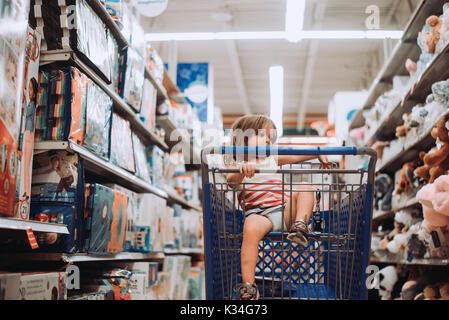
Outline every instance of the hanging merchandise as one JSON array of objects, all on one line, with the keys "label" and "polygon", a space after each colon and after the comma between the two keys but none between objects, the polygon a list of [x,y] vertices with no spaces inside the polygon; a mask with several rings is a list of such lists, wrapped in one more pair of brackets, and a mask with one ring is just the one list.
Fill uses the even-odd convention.
[{"label": "hanging merchandise", "polygon": [[125,238],[127,220],[128,206],[128,197],[120,191],[113,190],[105,186],[98,184],[86,185],[86,201],[85,242],[85,250],[89,253],[113,253],[122,251]]},{"label": "hanging merchandise", "polygon": [[213,110],[209,110],[208,106],[211,102],[212,96],[210,96],[211,91],[209,77],[212,77],[211,71],[211,67],[209,63],[178,63],[177,68],[177,85],[188,101],[197,112],[200,122],[208,122],[209,114],[213,112]]},{"label": "hanging merchandise", "polygon": [[133,47],[127,47],[125,54],[124,63],[122,66],[120,74],[120,94],[123,99],[137,112],[139,112],[141,108],[143,88],[145,67],[143,58],[140,55]]},{"label": "hanging merchandise", "polygon": [[133,0],[132,2],[133,4],[141,14],[147,17],[154,17],[158,16],[163,13],[166,9],[168,4],[168,0]]},{"label": "hanging merchandise", "polygon": [[32,163],[34,140],[35,123],[36,121],[37,97],[39,85],[39,69],[40,47],[41,37],[39,33],[28,27],[25,54],[24,81],[23,86],[21,128],[19,147],[19,157],[17,173],[16,197],[15,214],[16,218],[27,220],[29,217],[29,213],[31,190]]},{"label": "hanging merchandise", "polygon": [[19,0],[14,1],[3,2],[0,14],[0,191],[0,214],[11,216],[14,215],[14,205],[16,193],[16,185],[18,169],[18,155],[22,102],[24,75],[25,49],[27,34],[27,15],[29,8],[29,1]]},{"label": "hanging merchandise", "polygon": [[126,120],[120,116],[113,112],[111,134],[111,141],[110,156],[111,162],[131,172],[135,173],[135,166],[133,150],[132,134],[130,125],[129,121]]}]

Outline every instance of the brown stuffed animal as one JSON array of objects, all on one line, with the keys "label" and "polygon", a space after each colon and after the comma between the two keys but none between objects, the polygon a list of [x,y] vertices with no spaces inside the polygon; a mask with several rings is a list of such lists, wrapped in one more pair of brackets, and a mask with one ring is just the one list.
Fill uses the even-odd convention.
[{"label": "brown stuffed animal", "polygon": [[442,20],[438,18],[439,17],[433,15],[427,18],[426,23],[430,26],[431,30],[431,31],[426,33],[425,36],[426,42],[429,49],[429,53],[435,53],[436,46],[440,39],[440,31],[442,24]]},{"label": "brown stuffed animal", "polygon": [[436,143],[440,143],[441,147],[436,151],[428,154],[420,153],[420,157],[425,161],[423,166],[419,167],[415,170],[415,174],[421,178],[428,181],[429,183],[433,183],[435,179],[444,174],[449,170],[449,138],[447,125],[449,118],[449,114],[440,120],[435,128],[432,129],[431,134],[434,139],[436,139]]},{"label": "brown stuffed animal", "polygon": [[403,125],[396,127],[396,137],[400,138],[401,137],[405,137],[410,129],[409,122],[410,124],[411,118],[411,112],[410,114],[404,115],[403,118],[404,121]]},{"label": "brown stuffed animal", "polygon": [[413,160],[415,161],[408,162],[403,165],[401,171],[401,177],[400,181],[397,182],[397,186],[395,192],[396,196],[402,193],[404,193],[408,194],[411,190],[412,189],[411,182],[412,177],[411,176],[417,167],[421,164],[418,160]]}]

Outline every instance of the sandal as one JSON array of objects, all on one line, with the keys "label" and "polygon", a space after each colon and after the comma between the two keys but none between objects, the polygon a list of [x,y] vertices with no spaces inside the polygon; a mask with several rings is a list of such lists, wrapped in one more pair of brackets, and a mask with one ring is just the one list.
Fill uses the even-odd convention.
[{"label": "sandal", "polygon": [[293,242],[301,245],[306,246],[309,244],[308,237],[309,232],[310,232],[309,228],[307,224],[304,220],[295,221],[293,227],[288,235],[287,234],[287,239]]},{"label": "sandal", "polygon": [[258,289],[256,285],[248,282],[244,282],[246,283],[241,283],[237,285],[235,289],[238,293],[239,299],[242,300],[258,300],[260,296],[259,293]]}]

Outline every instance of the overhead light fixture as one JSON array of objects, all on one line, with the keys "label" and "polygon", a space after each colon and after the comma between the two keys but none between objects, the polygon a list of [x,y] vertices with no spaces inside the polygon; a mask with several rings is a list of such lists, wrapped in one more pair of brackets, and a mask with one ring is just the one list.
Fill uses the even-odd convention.
[{"label": "overhead light fixture", "polygon": [[271,66],[269,69],[270,93],[270,117],[276,125],[278,136],[280,138],[283,134],[283,117],[284,79],[284,70],[282,66]]},{"label": "overhead light fixture", "polygon": [[301,41],[302,37],[303,27],[304,23],[305,7],[305,0],[287,0],[286,7],[285,30],[285,36],[288,41],[295,43]]},{"label": "overhead light fixture", "polygon": [[[147,33],[145,36],[145,40],[149,42],[164,41],[197,41],[206,40],[280,40],[288,38],[286,32],[282,31],[262,31],[258,32],[220,32],[168,33]],[[366,39],[401,39],[404,31],[392,30],[319,30],[317,31],[309,30],[307,31],[302,31],[301,36],[302,39],[332,40],[335,39],[349,40]]]}]

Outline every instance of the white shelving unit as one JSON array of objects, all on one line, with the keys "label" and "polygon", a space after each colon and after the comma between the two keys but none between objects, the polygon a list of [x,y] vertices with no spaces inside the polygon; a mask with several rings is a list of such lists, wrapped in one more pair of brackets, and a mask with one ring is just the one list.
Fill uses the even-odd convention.
[{"label": "white shelving unit", "polygon": [[134,260],[149,260],[164,259],[165,254],[161,252],[141,253],[127,252],[123,252],[115,254],[101,254],[96,255],[83,253],[74,254],[58,253],[48,253],[32,252],[30,253],[9,253],[0,255],[1,258],[7,258],[17,261],[62,261],[66,263],[92,262],[105,261]]},{"label": "white shelving unit", "polygon": [[8,230],[25,231],[30,229],[34,232],[47,232],[63,234],[69,234],[69,232],[66,225],[62,224],[45,223],[31,220],[21,220],[13,218],[4,217],[0,217],[0,229]]},{"label": "white shelving unit", "polygon": [[350,124],[349,129],[353,129],[363,126],[365,122],[362,113],[363,111],[372,107],[379,96],[392,87],[392,80],[395,75],[409,75],[405,68],[406,59],[409,58],[416,61],[420,55],[420,51],[416,41],[418,34],[423,28],[426,18],[434,14],[442,13],[443,4],[447,1],[443,0],[436,0],[434,1],[422,0],[415,10],[404,31],[402,39],[396,45],[391,55],[377,75],[368,91],[368,96],[363,106],[354,116]]}]

